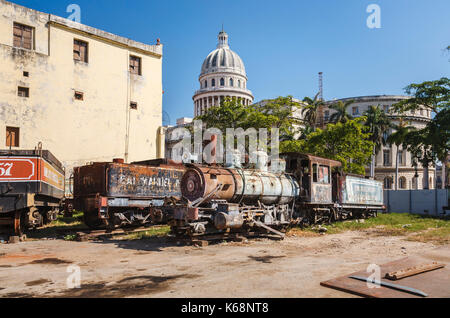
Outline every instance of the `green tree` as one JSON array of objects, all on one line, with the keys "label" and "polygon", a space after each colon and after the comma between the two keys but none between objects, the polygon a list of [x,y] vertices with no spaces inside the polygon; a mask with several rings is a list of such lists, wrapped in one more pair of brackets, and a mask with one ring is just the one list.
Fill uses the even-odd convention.
[{"label": "green tree", "polygon": [[331,122],[335,123],[340,122],[344,123],[349,120],[353,119],[353,118],[347,111],[350,105],[354,104],[354,100],[351,100],[344,103],[343,101],[338,101],[330,106],[330,108],[336,111],[336,112],[331,115],[330,120]]},{"label": "green tree", "polygon": [[391,126],[391,122],[388,116],[379,107],[375,106],[370,106],[364,114],[366,121],[365,125],[368,127],[368,131],[370,134],[369,140],[373,143],[373,145],[370,168],[370,175],[373,179],[375,176],[375,159],[376,153],[380,151],[382,146],[386,144],[386,140],[385,135],[389,130]]},{"label": "green tree", "polygon": [[324,106],[324,104],[323,100],[319,98],[320,94],[319,92],[312,100],[310,97],[305,97],[303,100],[304,106],[303,104],[302,114],[304,117],[305,122],[314,129],[317,127],[318,115],[320,108]]},{"label": "green tree", "polygon": [[447,162],[447,157],[450,150],[448,134],[448,126],[450,103],[450,79],[444,77],[435,81],[428,81],[418,84],[412,84],[406,87],[405,92],[412,97],[402,101],[394,105],[394,111],[404,115],[407,112],[415,112],[422,109],[430,111],[434,116],[426,127],[416,132],[411,132],[411,135],[406,138],[408,142],[409,148],[417,160],[423,165],[426,178],[424,184],[425,189],[429,188],[428,170],[430,164],[435,162],[437,159],[442,162],[443,169],[443,180],[445,180],[445,169]]},{"label": "green tree", "polygon": [[300,140],[290,141],[283,143],[281,148],[282,152],[304,152],[323,157],[340,161],[343,166],[343,170],[348,173],[365,174],[365,166],[369,163],[372,152],[373,144],[369,139],[370,135],[367,131],[367,129],[363,124],[366,119],[365,117],[361,117],[342,123],[332,124],[328,124],[324,130],[318,128],[316,131],[307,136],[305,140]]},{"label": "green tree", "polygon": [[238,128],[240,127],[246,129],[246,123],[249,115],[252,109],[247,107],[242,104],[240,99],[232,99],[228,97],[223,100],[220,106],[210,107],[204,114],[197,117],[194,119],[203,121],[207,128],[218,128],[225,134],[227,128]]},{"label": "green tree", "polygon": [[401,117],[398,125],[393,125],[395,132],[388,136],[387,141],[386,139],[387,144],[391,145],[396,145],[396,162],[395,185],[395,190],[398,190],[398,185],[399,165],[399,161],[400,157],[399,156],[400,152],[399,151],[401,145],[403,150],[408,146],[405,145],[406,137],[409,132],[415,130],[415,127],[407,125],[406,121]]}]

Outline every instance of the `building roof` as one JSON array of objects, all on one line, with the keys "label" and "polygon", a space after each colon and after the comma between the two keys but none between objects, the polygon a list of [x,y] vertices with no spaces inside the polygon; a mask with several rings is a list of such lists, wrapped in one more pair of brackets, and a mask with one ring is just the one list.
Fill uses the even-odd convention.
[{"label": "building roof", "polygon": [[233,73],[241,75],[246,77],[246,72],[244,64],[242,60],[237,53],[231,50],[228,44],[228,35],[225,31],[221,31],[218,36],[218,43],[217,48],[208,55],[204,61],[201,70],[200,76],[213,73]]},{"label": "building roof", "polygon": [[28,12],[31,14],[48,15],[48,21],[50,25],[58,26],[64,28],[69,29],[76,32],[83,33],[89,36],[114,43],[114,44],[132,49],[144,54],[150,54],[158,57],[162,57],[163,47],[161,44],[151,45],[145,44],[98,29],[79,23],[55,15],[39,12],[39,11],[22,6],[4,0],[0,0],[1,4],[14,6],[22,11]]}]

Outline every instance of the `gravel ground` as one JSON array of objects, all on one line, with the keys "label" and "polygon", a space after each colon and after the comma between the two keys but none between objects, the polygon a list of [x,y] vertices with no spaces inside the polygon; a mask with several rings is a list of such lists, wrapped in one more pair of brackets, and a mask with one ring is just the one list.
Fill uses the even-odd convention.
[{"label": "gravel ground", "polygon": [[[132,241],[111,240],[98,242],[72,242],[57,240],[46,240],[7,245],[0,245],[0,297],[203,297],[222,297],[227,298],[256,297],[290,298],[309,297],[356,297],[352,295],[319,286],[320,282],[365,269],[370,264],[382,264],[409,256],[429,254],[436,261],[450,261],[450,245],[437,247],[430,243],[411,242],[400,236],[383,236],[373,230],[367,230],[315,237],[289,237],[283,241],[264,239],[252,240],[241,243],[232,242],[210,245],[206,247],[179,246],[162,239],[152,239]],[[80,267],[81,273],[81,288],[70,289],[66,287],[72,264]]]}]

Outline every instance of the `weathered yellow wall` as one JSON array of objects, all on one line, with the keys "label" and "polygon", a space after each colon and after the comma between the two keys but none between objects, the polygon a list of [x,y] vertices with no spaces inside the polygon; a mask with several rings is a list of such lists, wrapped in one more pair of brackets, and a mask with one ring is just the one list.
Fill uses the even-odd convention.
[{"label": "weathered yellow wall", "polygon": [[[0,0],[0,149],[6,148],[6,126],[20,127],[20,149],[33,149],[41,140],[44,148],[50,150],[69,170],[74,166],[80,165],[93,161],[109,161],[115,158],[125,158],[127,127],[127,119],[130,118],[128,162],[157,158],[158,129],[162,123],[162,46],[149,46],[134,43],[137,48],[127,45],[125,39],[109,34],[107,38],[101,38],[104,32],[76,24],[77,29],[55,23],[48,23],[49,19],[56,22],[71,24],[55,17]],[[13,39],[13,21],[35,27],[35,50],[31,51],[12,47]],[[73,60],[73,42],[75,38],[89,43],[89,57],[88,64]],[[130,75],[129,70],[129,54],[142,57],[142,76]],[[25,98],[16,96],[18,86],[30,87],[30,98]],[[84,101],[74,100],[74,91],[84,92]],[[131,110],[129,106],[131,100],[138,103],[138,110]],[[28,78],[23,76],[23,70],[31,73]],[[150,49],[145,51],[141,47]]]}]

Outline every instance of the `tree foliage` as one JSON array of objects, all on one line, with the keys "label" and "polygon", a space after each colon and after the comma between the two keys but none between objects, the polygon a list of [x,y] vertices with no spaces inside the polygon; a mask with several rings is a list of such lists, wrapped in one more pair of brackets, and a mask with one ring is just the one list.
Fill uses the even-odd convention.
[{"label": "tree foliage", "polygon": [[354,100],[351,100],[346,102],[340,101],[338,101],[330,106],[330,108],[336,111],[336,112],[331,115],[330,120],[331,122],[335,123],[340,122],[344,123],[349,120],[353,119],[353,117],[347,111],[349,106],[354,103]]},{"label": "tree foliage", "polygon": [[392,125],[390,120],[383,110],[376,106],[369,106],[368,110],[363,114],[366,118],[365,124],[368,128],[368,132],[370,133],[369,141],[370,140],[374,143],[376,152],[380,150],[383,145],[386,145],[386,140],[385,135],[388,131]]},{"label": "tree foliage", "polygon": [[303,152],[339,161],[342,163],[344,172],[360,174],[365,175],[365,166],[369,163],[372,152],[373,142],[369,140],[370,134],[364,124],[366,117],[362,117],[351,120],[349,120],[344,123],[328,124],[325,130],[319,129],[307,136],[305,140],[298,140],[285,142],[281,146],[281,152]]},{"label": "tree foliage", "polygon": [[320,107],[324,106],[324,102],[319,98],[320,94],[319,92],[312,100],[310,97],[305,97],[303,100],[304,106],[303,104],[302,114],[304,117],[304,119],[307,124],[308,125],[314,129],[316,128],[318,119],[318,114]]},{"label": "tree foliage", "polygon": [[410,94],[411,98],[400,102],[394,106],[394,110],[402,114],[408,111],[416,111],[424,108],[430,110],[435,116],[427,123],[426,127],[417,131],[412,131],[405,136],[405,141],[408,150],[413,154],[414,158],[426,166],[430,163],[438,159],[445,163],[448,154],[450,150],[449,126],[450,118],[450,79],[446,78],[442,78],[435,81],[427,81],[420,84],[412,84],[405,88],[406,93]]}]

